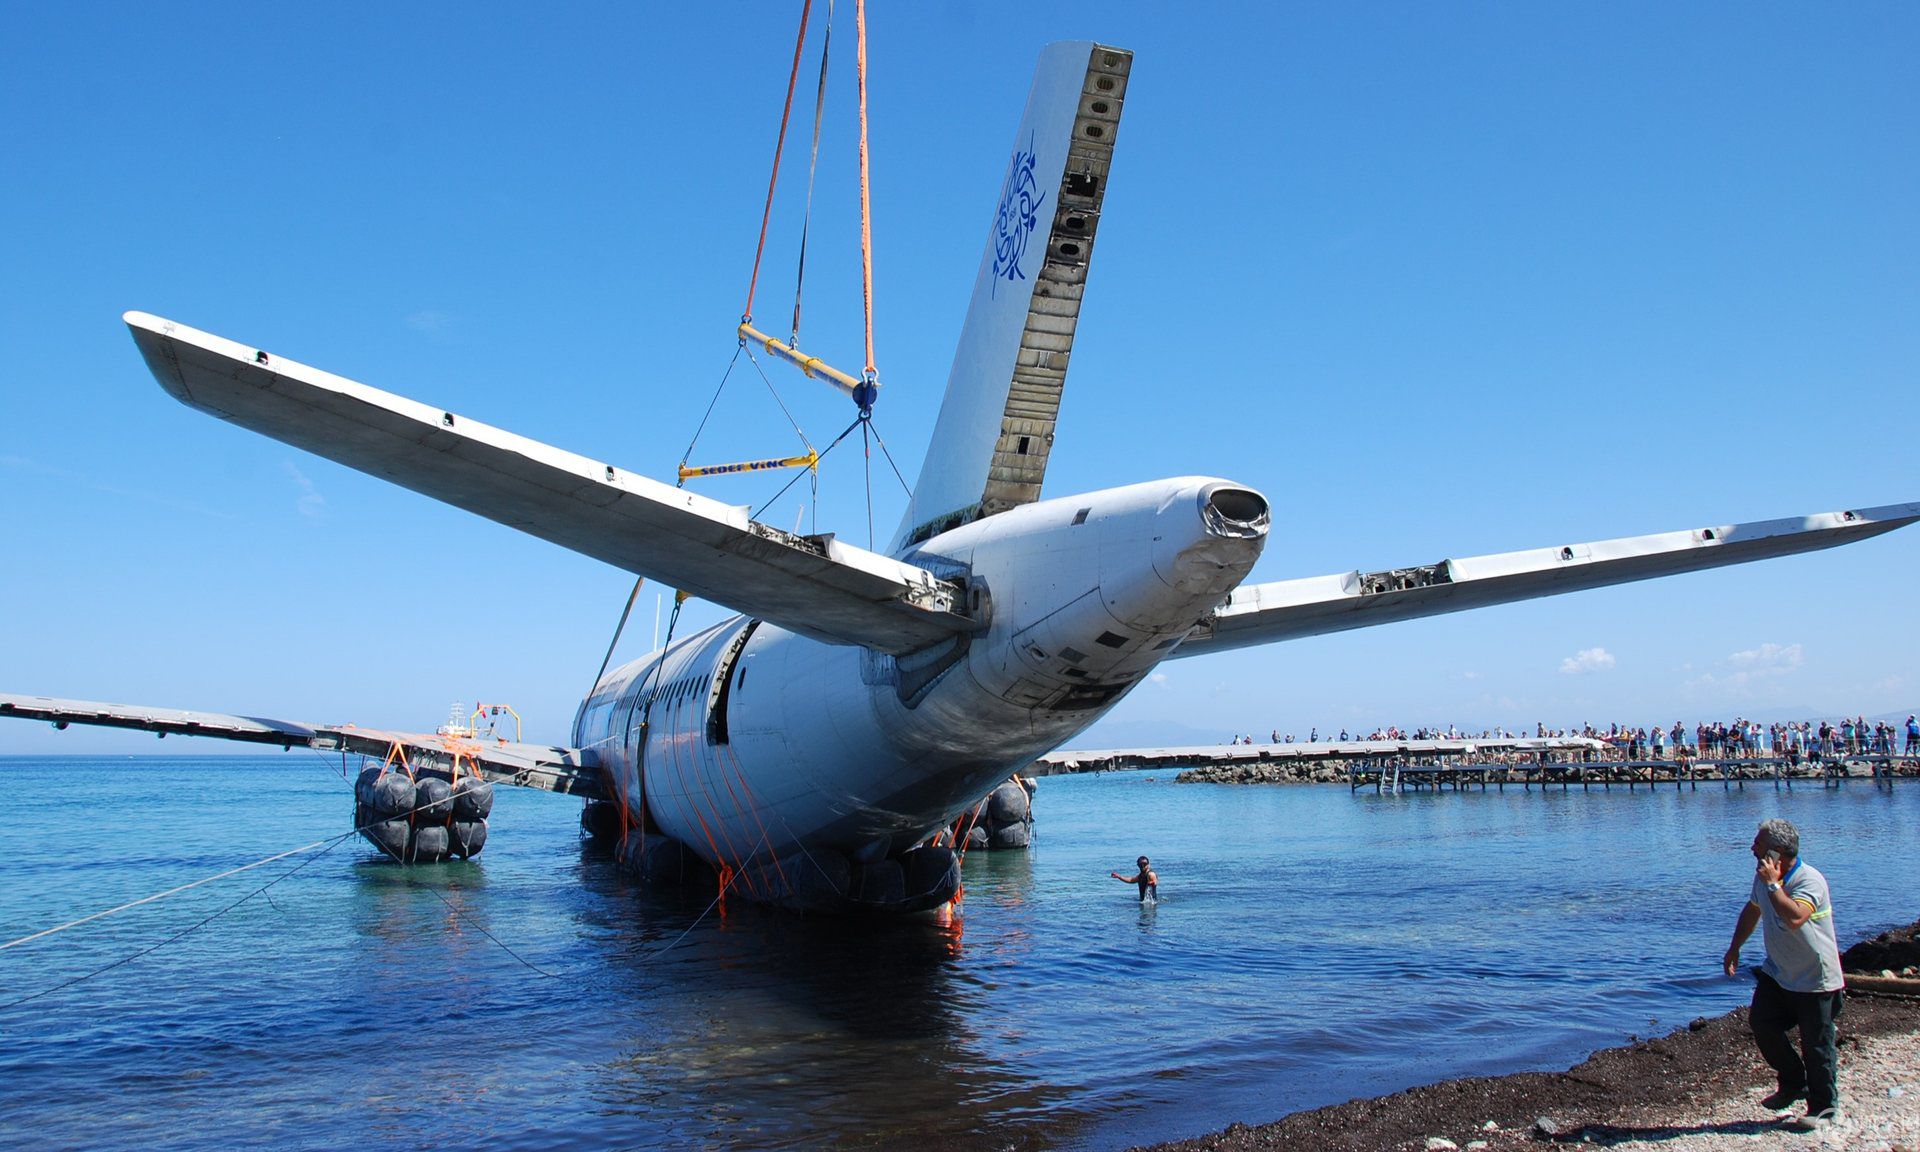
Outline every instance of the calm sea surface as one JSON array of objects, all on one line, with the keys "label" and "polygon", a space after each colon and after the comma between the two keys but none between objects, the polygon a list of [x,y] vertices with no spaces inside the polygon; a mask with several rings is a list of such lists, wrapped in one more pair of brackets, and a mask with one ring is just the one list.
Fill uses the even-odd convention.
[{"label": "calm sea surface", "polygon": [[[81,983],[0,1012],[0,1145],[225,1149],[241,1144],[288,1146],[1113,1148],[1201,1132],[1450,1076],[1566,1066],[1591,1050],[1744,1003],[1747,986],[1719,977],[1716,965],[1752,872],[1746,848],[1758,820],[1782,814],[1802,827],[1807,858],[1832,879],[1842,944],[1920,915],[1920,858],[1912,849],[1920,786],[1724,790],[1352,796],[1345,788],[1175,785],[1163,772],[1041,780],[1034,851],[971,857],[962,924],[844,922],[737,907],[701,918],[703,903],[644,891],[580,851],[576,800],[501,788],[487,850],[478,862],[398,869],[355,839],[0,953],[0,1001],[24,997],[163,943],[305,860],[300,871],[174,942]],[[296,751],[259,758],[0,759],[0,937],[8,939],[345,830],[352,804],[337,761]],[[1154,857],[1164,900],[1145,912],[1108,875],[1144,851]]]}]

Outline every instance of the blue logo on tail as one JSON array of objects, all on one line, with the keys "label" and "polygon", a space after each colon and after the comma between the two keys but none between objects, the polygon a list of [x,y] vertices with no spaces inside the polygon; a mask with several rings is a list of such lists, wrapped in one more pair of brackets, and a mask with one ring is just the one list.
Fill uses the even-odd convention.
[{"label": "blue logo on tail", "polygon": [[1037,226],[1039,212],[1044,196],[1038,188],[1035,177],[1036,157],[1033,150],[1033,139],[1031,135],[1028,150],[1015,150],[995,219],[992,291],[997,298],[997,283],[1002,277],[1010,281],[1027,278],[1021,266],[1030,239]]}]

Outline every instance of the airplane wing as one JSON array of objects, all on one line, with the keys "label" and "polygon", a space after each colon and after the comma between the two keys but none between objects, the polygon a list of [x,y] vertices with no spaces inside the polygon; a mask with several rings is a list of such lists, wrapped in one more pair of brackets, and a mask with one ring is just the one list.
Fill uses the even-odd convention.
[{"label": "airplane wing", "polygon": [[904,654],[972,628],[959,588],[925,570],[824,536],[800,536],[751,520],[746,511],[444,411],[141,312],[123,316],[155,377],[175,399],[220,418],[587,555],[815,639]]},{"label": "airplane wing", "polygon": [[162,738],[173,733],[292,748],[298,746],[385,758],[397,749],[410,765],[450,768],[456,760],[493,782],[598,799],[606,798],[601,774],[592,754],[584,750],[512,742],[366,729],[348,725],[327,727],[279,720],[212,713],[0,693],[0,718],[41,719],[63,729],[73,724],[152,731]]},{"label": "airplane wing", "polygon": [[1379,572],[1352,571],[1327,576],[1240,586],[1170,654],[1179,658],[1346,630],[1838,546],[1885,533],[1920,519],[1920,502],[1486,555]]}]

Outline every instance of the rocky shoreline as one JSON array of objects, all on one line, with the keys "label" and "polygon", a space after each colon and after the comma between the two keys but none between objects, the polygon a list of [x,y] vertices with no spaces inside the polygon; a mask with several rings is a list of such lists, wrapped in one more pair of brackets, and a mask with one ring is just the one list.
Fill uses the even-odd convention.
[{"label": "rocky shoreline", "polygon": [[[1253,784],[1303,784],[1347,782],[1351,761],[1332,759],[1316,761],[1248,761],[1208,764],[1183,770],[1174,778],[1177,783]],[[1591,783],[1649,782],[1652,778],[1647,769],[1598,761],[1581,765]],[[1750,782],[1769,782],[1775,779],[1774,768],[1758,765],[1733,770],[1733,778]],[[1825,777],[1821,767],[1804,764],[1786,775],[1795,780],[1822,781]],[[1900,777],[1920,777],[1920,762],[1899,762],[1889,766],[1890,774]],[[1488,783],[1500,783],[1506,776],[1500,764],[1484,764]],[[1863,771],[1849,771],[1849,777],[1866,778]],[[1520,784],[1523,778],[1516,776],[1506,782]],[[1671,783],[1671,779],[1664,775],[1660,782]]]},{"label": "rocky shoreline", "polygon": [[[1666,1036],[1599,1051],[1565,1072],[1532,1072],[1452,1080],[1294,1114],[1262,1125],[1236,1124],[1208,1136],[1154,1146],[1151,1152],[1447,1152],[1452,1149],[1494,1152],[1576,1145],[1682,1152],[1814,1148],[1859,1149],[1865,1152],[1920,1152],[1920,997],[1850,992],[1840,1025],[1842,1121],[1817,1136],[1788,1130],[1757,1101],[1773,1088],[1772,1073],[1759,1058],[1747,1028],[1745,1007],[1713,1020],[1702,1018]],[[1897,982],[1920,961],[1920,922],[1851,947],[1844,956],[1846,969]]]}]

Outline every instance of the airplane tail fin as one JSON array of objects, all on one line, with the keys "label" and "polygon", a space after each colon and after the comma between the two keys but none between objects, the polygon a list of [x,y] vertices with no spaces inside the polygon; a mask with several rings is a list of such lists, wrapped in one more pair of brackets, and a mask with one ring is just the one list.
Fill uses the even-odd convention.
[{"label": "airplane tail fin", "polygon": [[897,551],[949,528],[1038,499],[1049,453],[1132,59],[1132,52],[1085,42],[1062,42],[1044,49],[1011,154],[927,458],[893,547]]}]

